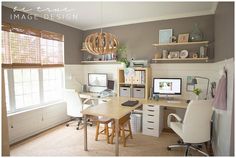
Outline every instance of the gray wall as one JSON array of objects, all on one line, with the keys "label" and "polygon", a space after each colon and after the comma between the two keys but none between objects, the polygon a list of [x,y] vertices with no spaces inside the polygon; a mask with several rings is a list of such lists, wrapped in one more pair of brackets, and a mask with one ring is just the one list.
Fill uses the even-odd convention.
[{"label": "gray wall", "polygon": [[[65,60],[65,64],[80,64],[81,59],[82,55],[80,51],[81,47],[82,39],[82,31],[78,29],[77,29],[67,26],[54,22],[40,18],[38,19],[40,20],[11,20],[10,18],[10,14],[13,12],[12,9],[2,6],[2,21],[20,24],[29,26],[40,29],[54,32],[59,33],[64,35],[64,51],[65,55],[64,56]],[[27,14],[25,13],[17,12],[21,14]]]},{"label": "gray wall", "polygon": [[215,62],[218,61],[231,58],[232,57],[234,57],[234,2],[219,2],[215,14]]},{"label": "gray wall", "polygon": [[[208,15],[206,16],[201,16],[195,17],[183,18],[168,20],[163,20],[159,21],[149,22],[134,24],[119,26],[104,28],[103,27],[103,31],[110,32],[118,36],[119,41],[127,46],[128,50],[128,54],[129,60],[132,56],[136,59],[150,59],[154,58],[154,53],[163,49],[171,49],[168,47],[162,47],[158,49],[152,46],[153,43],[158,43],[159,29],[165,29],[172,28],[175,36],[181,33],[191,33],[194,23],[198,23],[200,30],[203,32],[205,40],[214,41],[214,15]],[[187,46],[185,47],[175,47],[171,50],[180,50],[185,49],[199,51],[199,46],[194,46],[195,48]],[[99,29],[93,30],[84,31],[83,36],[83,41],[88,34],[99,31],[101,30]],[[210,45],[209,50],[209,57],[213,59],[213,45]]]}]

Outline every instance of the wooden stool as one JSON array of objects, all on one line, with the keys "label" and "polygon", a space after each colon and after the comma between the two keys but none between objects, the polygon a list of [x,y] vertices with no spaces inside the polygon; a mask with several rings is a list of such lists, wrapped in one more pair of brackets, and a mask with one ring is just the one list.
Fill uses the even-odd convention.
[{"label": "wooden stool", "polygon": [[[129,136],[130,136],[131,139],[133,139],[132,134],[130,122],[130,114],[128,114],[126,115],[120,119],[119,120],[119,129],[120,127],[119,135],[120,137],[120,133],[121,131],[121,136],[124,148],[126,145],[126,141]],[[111,144],[113,144],[113,140],[115,135],[115,124],[113,120],[112,130],[111,139]],[[129,133],[126,137],[125,132],[129,132]],[[128,129],[125,129],[125,126],[128,125]]]},{"label": "wooden stool", "polygon": [[[108,125],[112,120],[112,119],[104,117],[100,117],[102,118],[98,118],[98,120],[96,122],[96,133],[95,138],[96,142],[98,139],[98,135],[101,134],[105,134],[106,136],[107,143],[109,144],[109,136],[110,138]],[[99,131],[100,124],[104,124],[105,126],[105,128],[101,131]]]}]

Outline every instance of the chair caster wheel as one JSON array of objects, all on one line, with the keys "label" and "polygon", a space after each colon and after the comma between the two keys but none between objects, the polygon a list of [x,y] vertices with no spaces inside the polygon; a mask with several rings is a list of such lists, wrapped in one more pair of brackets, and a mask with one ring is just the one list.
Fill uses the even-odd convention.
[{"label": "chair caster wheel", "polygon": [[70,126],[68,125],[70,124],[66,124],[66,127]]},{"label": "chair caster wheel", "polygon": [[167,150],[170,151],[172,149],[169,147],[167,147]]},{"label": "chair caster wheel", "polygon": [[76,130],[79,130],[79,127],[77,127]]}]

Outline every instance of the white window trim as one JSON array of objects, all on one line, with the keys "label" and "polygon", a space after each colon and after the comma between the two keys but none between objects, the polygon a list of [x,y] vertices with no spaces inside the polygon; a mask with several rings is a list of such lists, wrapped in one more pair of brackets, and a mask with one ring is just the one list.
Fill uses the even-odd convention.
[{"label": "white window trim", "polygon": [[[33,110],[38,108],[47,106],[48,105],[52,105],[59,102],[63,102],[65,100],[61,99],[58,99],[53,101],[45,102],[44,101],[44,97],[43,93],[44,89],[43,84],[43,69],[45,68],[38,68],[39,84],[39,91],[40,103],[38,104],[33,105],[22,108],[16,109],[15,99],[14,82],[14,75],[13,70],[15,69],[10,69],[6,70],[8,71],[7,73],[9,92],[9,97],[10,111],[7,111],[7,115],[13,115],[17,113],[17,114],[22,112],[27,111]],[[64,68],[62,68],[62,76],[61,74],[62,85],[61,85],[63,89],[65,87],[64,80]]]}]

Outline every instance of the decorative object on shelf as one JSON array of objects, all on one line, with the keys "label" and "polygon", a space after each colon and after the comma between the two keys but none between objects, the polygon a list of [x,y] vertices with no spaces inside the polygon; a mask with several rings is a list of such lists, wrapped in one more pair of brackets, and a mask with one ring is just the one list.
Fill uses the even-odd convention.
[{"label": "decorative object on shelf", "polygon": [[121,44],[120,44],[117,49],[117,61],[124,65],[125,67],[129,67],[130,65],[130,63],[128,59],[127,58],[127,53],[126,55],[127,49],[127,47],[125,45]]},{"label": "decorative object on shelf", "polygon": [[163,53],[162,58],[165,59],[168,57],[168,51],[167,50],[163,50],[162,55]]},{"label": "decorative object on shelf", "polygon": [[188,51],[187,50],[184,50],[180,51],[180,58],[183,59],[187,58],[188,56]]},{"label": "decorative object on shelf", "polygon": [[187,43],[189,38],[189,34],[179,34],[178,37],[178,43]]},{"label": "decorative object on shelf", "polygon": [[172,57],[170,53],[168,56],[168,59],[171,59]]},{"label": "decorative object on shelf", "polygon": [[161,52],[157,52],[156,54],[155,52],[155,59],[159,59],[162,58],[162,53]]},{"label": "decorative object on shelf", "polygon": [[193,27],[193,29],[191,33],[190,34],[190,41],[193,42],[197,42],[202,41],[203,37],[203,35],[199,28],[197,23],[195,23]]},{"label": "decorative object on shelf", "polygon": [[[116,36],[110,33],[104,32],[103,32],[101,27],[101,31],[96,33],[93,33],[87,36],[85,40],[85,46],[88,52],[95,55],[99,55],[115,53],[117,49],[118,44],[119,44],[118,40]],[[103,9],[102,2],[101,3],[101,26],[102,26],[102,17],[103,17],[102,13]]]},{"label": "decorative object on shelf", "polygon": [[92,59],[93,59],[91,55],[88,55],[86,59],[88,61],[92,61]]},{"label": "decorative object on shelf", "polygon": [[187,80],[186,91],[191,92],[194,90],[195,86],[196,85],[192,83],[192,81],[194,77],[192,76],[187,76]]},{"label": "decorative object on shelf", "polygon": [[159,30],[159,44],[170,43],[171,43],[172,37],[172,29],[162,29],[164,30]]},{"label": "decorative object on shelf", "polygon": [[171,43],[177,43],[177,37],[176,36],[172,36],[171,39]]},{"label": "decorative object on shelf", "polygon": [[199,53],[200,51],[199,56],[201,58],[207,57],[206,56],[207,47],[203,46],[201,46],[200,49]]},{"label": "decorative object on shelf", "polygon": [[199,100],[199,96],[202,91],[200,88],[194,88],[193,90],[193,94],[194,92],[196,95],[196,100]]},{"label": "decorative object on shelf", "polygon": [[174,51],[172,52],[171,52],[168,54],[172,57],[170,58],[176,58],[174,59],[179,58],[179,51]]},{"label": "decorative object on shelf", "polygon": [[[206,94],[205,98],[203,99],[207,100],[208,92],[209,85],[210,79],[205,77],[197,76],[193,76],[192,83],[194,85],[198,84],[197,79],[200,79],[207,80]],[[201,92],[200,91],[200,93],[201,93]],[[195,94],[196,94],[196,93],[195,92]]]},{"label": "decorative object on shelf", "polygon": [[193,53],[192,58],[198,58],[198,54],[197,53]]}]

